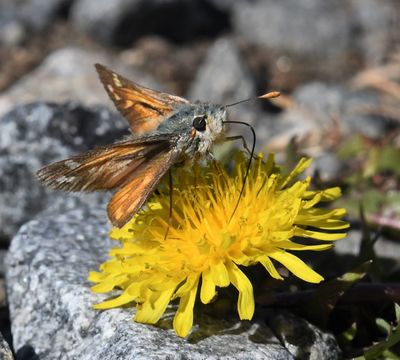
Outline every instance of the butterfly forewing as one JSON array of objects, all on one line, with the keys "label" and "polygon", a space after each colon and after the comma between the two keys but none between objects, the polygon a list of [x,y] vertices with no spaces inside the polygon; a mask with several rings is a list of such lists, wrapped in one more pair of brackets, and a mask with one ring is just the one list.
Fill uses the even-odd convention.
[{"label": "butterfly forewing", "polygon": [[168,150],[154,156],[151,162],[142,164],[134,173],[134,177],[129,180],[116,192],[108,205],[107,209],[109,218],[115,226],[121,227],[126,224],[141,207],[149,195],[154,189],[161,178],[168,170],[178,157],[178,153],[172,150]]},{"label": "butterfly forewing", "polygon": [[141,165],[152,160],[157,154],[169,151],[170,144],[165,138],[150,136],[145,139],[133,139],[98,148],[62,161],[54,163],[39,170],[37,174],[39,179],[46,185],[52,188],[67,191],[91,191],[112,189],[120,186],[138,170]]},{"label": "butterfly forewing", "polygon": [[109,96],[117,108],[128,121],[133,132],[137,134],[141,134],[149,132],[155,129],[171,112],[175,110],[177,106],[188,103],[186,99],[160,92],[155,91],[137,84],[112,71],[100,64],[95,64],[96,68],[100,78]]}]

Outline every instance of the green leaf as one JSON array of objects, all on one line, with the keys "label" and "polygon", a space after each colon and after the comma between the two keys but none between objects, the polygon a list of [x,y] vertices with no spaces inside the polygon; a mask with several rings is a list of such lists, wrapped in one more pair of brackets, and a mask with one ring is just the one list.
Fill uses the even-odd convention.
[{"label": "green leaf", "polygon": [[[389,325],[388,334],[387,338],[372,346],[367,350],[364,353],[365,358],[368,360],[376,359],[379,356],[386,359],[398,359],[398,356],[393,357],[387,357],[389,349],[395,345],[400,342],[400,324],[399,320],[400,314],[399,315],[400,310],[398,304],[395,304],[395,310],[396,314],[397,322],[396,326],[392,326],[388,324],[384,326]],[[389,353],[394,355],[392,351]]]},{"label": "green leaf", "polygon": [[341,338],[346,341],[344,342],[350,343],[354,338],[357,333],[357,324],[355,321],[348,329],[341,333]]},{"label": "green leaf", "polygon": [[347,160],[347,159],[351,159],[362,153],[365,148],[362,138],[358,135],[355,135],[350,138],[342,144],[338,152],[338,156],[342,159]]},{"label": "green leaf", "polygon": [[380,171],[392,171],[398,178],[400,175],[400,169],[398,165],[400,157],[400,150],[396,148],[391,145],[390,145],[380,149],[378,162],[377,166],[377,170]]},{"label": "green leaf", "polygon": [[382,332],[386,334],[390,334],[391,330],[391,325],[383,319],[381,318],[377,318],[376,321],[376,323],[378,327]]},{"label": "green leaf", "polygon": [[366,214],[367,213],[378,213],[380,208],[381,208],[382,204],[384,204],[386,200],[386,194],[376,189],[372,188],[367,190],[362,194],[362,203]]}]

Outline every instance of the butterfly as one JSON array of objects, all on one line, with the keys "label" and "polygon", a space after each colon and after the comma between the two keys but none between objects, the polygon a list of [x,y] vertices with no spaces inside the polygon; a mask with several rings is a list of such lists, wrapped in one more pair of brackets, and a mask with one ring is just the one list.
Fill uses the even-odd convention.
[{"label": "butterfly", "polygon": [[[47,187],[67,191],[96,191],[117,189],[107,207],[108,216],[114,226],[121,227],[127,223],[143,205],[163,176],[174,164],[189,161],[196,161],[205,157],[212,157],[212,145],[224,138],[227,111],[227,107],[235,104],[222,106],[203,102],[192,103],[184,98],[149,89],[129,80],[99,63],[95,66],[103,86],[116,107],[129,123],[131,133],[128,137],[109,145],[103,146],[44,167],[37,172],[38,179]],[[279,93],[274,92],[258,97],[263,98],[277,97]]]}]

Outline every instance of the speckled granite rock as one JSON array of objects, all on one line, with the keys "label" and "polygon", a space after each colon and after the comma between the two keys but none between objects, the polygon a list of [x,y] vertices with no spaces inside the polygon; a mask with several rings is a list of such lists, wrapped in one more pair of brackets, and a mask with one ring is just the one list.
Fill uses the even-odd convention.
[{"label": "speckled granite rock", "polygon": [[[38,32],[41,32],[48,29],[56,20],[66,13],[74,0],[0,0],[0,30],[11,31],[9,35],[13,34],[10,39],[19,40],[23,40],[20,37],[22,34],[24,39]],[[1,25],[1,19],[7,20],[13,28],[3,28]],[[21,42],[19,41],[12,41],[5,44],[6,45],[15,45]],[[0,43],[2,39],[5,34],[0,34]],[[17,31],[17,38],[14,38],[15,31]]]},{"label": "speckled granite rock", "polygon": [[349,0],[353,10],[354,21],[357,25],[360,39],[357,39],[356,44],[362,51],[366,63],[370,65],[382,64],[386,59],[389,53],[391,54],[393,46],[398,36],[398,29],[396,25],[400,14],[400,8],[397,0],[389,0],[378,2],[374,0]]},{"label": "speckled granite rock", "polygon": [[[390,260],[394,264],[400,265],[400,259],[398,255],[400,251],[400,246],[399,242],[395,239],[391,239],[381,235],[376,242],[374,246],[374,250],[376,254],[380,259],[385,260]],[[362,234],[361,230],[357,229],[353,229],[348,232],[348,238],[344,241],[340,241],[335,244],[334,250],[336,254],[343,256],[350,256],[356,259],[359,253],[362,240]]]},{"label": "speckled granite rock", "polygon": [[13,360],[14,358],[14,357],[8,344],[5,340],[0,331],[0,360]]},{"label": "speckled granite rock", "polygon": [[269,323],[275,334],[277,334],[284,345],[293,356],[297,359],[316,359],[333,360],[341,358],[341,354],[338,350],[336,341],[332,335],[324,333],[319,330],[313,325],[287,312],[282,312],[273,317]]},{"label": "speckled granite rock", "polygon": [[103,104],[112,107],[112,103],[109,99],[99,79],[94,67],[94,63],[102,63],[109,66],[112,69],[141,84],[155,89],[164,90],[160,84],[155,81],[152,77],[144,72],[126,66],[116,58],[112,58],[101,52],[89,51],[77,48],[63,48],[52,53],[34,70],[17,81],[8,89],[4,92],[0,94],[0,116],[18,105],[24,104],[36,101],[56,102],[61,103],[68,101],[78,101],[85,105],[94,105]]},{"label": "speckled granite rock", "polygon": [[[187,98],[221,104],[227,104],[253,97],[256,95],[255,84],[249,71],[234,41],[229,38],[220,38],[211,46],[204,61],[200,67],[192,84],[188,92]],[[228,114],[229,120],[246,122],[253,125],[258,119],[262,118],[257,129],[257,145],[263,144],[267,139],[268,133],[268,124],[272,117],[261,112],[260,102],[253,101],[229,108]],[[240,125],[231,125],[228,135],[243,135],[246,139],[247,143],[251,146],[252,138],[248,128]],[[237,140],[236,145],[241,146],[241,143]]]},{"label": "speckled granite rock", "polygon": [[5,241],[13,236],[21,224],[29,220],[54,200],[58,193],[46,189],[35,179],[35,172],[42,166],[95,146],[113,142],[127,132],[128,125],[119,115],[113,114],[107,109],[103,107],[94,108],[90,110],[79,105],[71,103],[62,105],[39,103],[18,107],[0,119],[0,224],[0,240]]},{"label": "speckled granite rock", "polygon": [[[315,81],[301,85],[292,94],[294,104],[278,115],[276,120],[270,123],[264,130],[268,130],[269,138],[268,146],[272,149],[281,149],[287,145],[291,138],[309,138],[319,144],[324,144],[326,140],[326,134],[333,130],[338,131],[345,136],[355,134],[360,134],[377,139],[390,130],[390,123],[384,117],[366,113],[365,108],[378,106],[380,100],[374,91],[354,91],[344,86]],[[256,122],[262,131],[261,122]]]},{"label": "speckled granite rock", "polygon": [[199,69],[195,79],[189,91],[188,98],[217,103],[225,104],[255,96],[255,86],[250,74],[245,65],[233,40],[226,38],[220,38],[211,46],[205,59],[202,65]]},{"label": "speckled granite rock", "polygon": [[[7,259],[7,279],[14,346],[17,351],[28,348],[41,359],[67,358],[92,359],[157,359],[161,358],[178,359],[294,359],[300,351],[295,340],[290,339],[291,349],[285,347],[272,332],[262,321],[248,322],[238,322],[234,320],[217,320],[203,313],[195,318],[195,326],[188,340],[177,337],[171,327],[172,315],[169,311],[160,322],[159,326],[150,326],[132,322],[132,309],[116,309],[100,312],[92,309],[91,304],[99,302],[104,296],[92,294],[86,279],[89,270],[97,268],[106,258],[108,250],[112,245],[107,233],[109,228],[104,208],[99,209],[79,201],[67,213],[58,206],[53,207],[51,214],[47,213],[24,225],[13,239]],[[319,330],[309,326],[314,332],[309,342],[300,342],[301,346],[308,346],[317,354],[325,356],[327,350],[335,358],[339,358],[340,353],[337,346],[327,346],[316,340],[323,338]],[[304,325],[304,321],[292,316],[289,323],[296,323]],[[335,345],[331,336],[325,335],[329,339]]]},{"label": "speckled granite rock", "polygon": [[316,0],[297,1],[285,0],[278,1],[270,0],[257,0],[252,2],[238,1],[234,3],[233,22],[236,32],[250,42],[281,53],[289,53],[301,56],[308,55],[313,59],[321,57],[325,58],[341,56],[349,50],[351,37],[351,16],[341,0],[332,0],[328,2],[323,2]]},{"label": "speckled granite rock", "polygon": [[318,126],[322,128],[329,128],[332,124],[333,118],[337,121],[344,133],[350,134],[355,133],[360,133],[368,137],[377,138],[382,136],[385,126],[383,119],[376,116],[366,114],[362,111],[369,106],[377,106],[379,102],[377,94],[372,91],[353,91],[347,87],[339,85],[333,85],[315,81],[300,86],[293,92],[293,97],[297,105],[305,112],[304,116],[309,117],[313,126]]}]

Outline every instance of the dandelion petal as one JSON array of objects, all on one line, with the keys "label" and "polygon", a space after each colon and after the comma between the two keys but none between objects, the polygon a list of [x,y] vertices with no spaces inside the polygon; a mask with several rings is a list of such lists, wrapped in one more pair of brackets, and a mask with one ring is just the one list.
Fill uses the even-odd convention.
[{"label": "dandelion petal", "polygon": [[225,264],[220,261],[211,266],[210,268],[213,281],[217,286],[222,287],[227,287],[230,283],[228,271],[225,265]]},{"label": "dandelion petal", "polygon": [[215,287],[216,287],[211,275],[210,270],[208,269],[202,273],[202,283],[200,295],[200,300],[201,298],[202,303],[206,304],[210,302],[215,296],[216,292]]},{"label": "dandelion petal", "polygon": [[228,269],[230,280],[239,292],[239,297],[237,306],[240,319],[243,320],[249,320],[253,317],[255,306],[254,298],[253,293],[253,288],[251,283],[249,280],[237,266],[231,261],[228,265]]},{"label": "dandelion petal", "polygon": [[273,258],[279,262],[283,265],[296,276],[300,278],[305,281],[313,283],[318,283],[324,280],[322,276],[317,273],[309,267],[301,260],[297,257],[287,252],[280,250],[282,251],[276,251],[268,255]]},{"label": "dandelion petal", "polygon": [[135,300],[135,296],[129,295],[126,291],[119,296],[113,299],[102,302],[103,303],[95,304],[94,307],[96,309],[106,309],[118,307],[126,304],[134,300]]},{"label": "dandelion petal", "polygon": [[173,322],[173,326],[177,334],[182,337],[186,337],[192,327],[193,323],[193,309],[196,296],[197,293],[198,281],[199,278],[197,277],[193,284],[191,289],[184,295],[181,298],[178,309],[175,315]]},{"label": "dandelion petal", "polygon": [[267,256],[258,259],[259,261],[264,267],[270,275],[274,278],[279,280],[283,280],[282,276],[279,274],[272,262]]},{"label": "dandelion petal", "polygon": [[157,292],[156,299],[154,302],[147,301],[142,304],[138,310],[135,317],[135,321],[142,323],[146,323],[155,324],[161,317],[164,313],[168,304],[169,304],[174,288],[161,292]]}]

